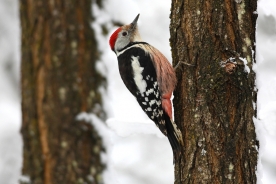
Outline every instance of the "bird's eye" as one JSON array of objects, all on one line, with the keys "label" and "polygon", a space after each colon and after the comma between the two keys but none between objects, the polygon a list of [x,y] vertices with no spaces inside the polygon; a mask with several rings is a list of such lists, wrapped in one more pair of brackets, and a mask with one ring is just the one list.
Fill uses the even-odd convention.
[{"label": "bird's eye", "polygon": [[123,32],[122,35],[125,36],[129,33],[126,32]]}]

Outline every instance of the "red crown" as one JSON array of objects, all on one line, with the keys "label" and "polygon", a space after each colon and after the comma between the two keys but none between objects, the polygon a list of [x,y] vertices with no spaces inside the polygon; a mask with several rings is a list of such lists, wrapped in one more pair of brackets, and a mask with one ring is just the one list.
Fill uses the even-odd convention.
[{"label": "red crown", "polygon": [[114,51],[114,48],[116,40],[118,36],[118,34],[121,30],[121,28],[119,28],[110,36],[109,43],[109,44],[112,50]]}]

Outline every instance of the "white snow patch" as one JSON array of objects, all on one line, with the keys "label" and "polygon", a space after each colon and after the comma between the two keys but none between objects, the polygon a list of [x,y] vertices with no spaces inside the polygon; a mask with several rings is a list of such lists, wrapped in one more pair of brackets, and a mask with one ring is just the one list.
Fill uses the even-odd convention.
[{"label": "white snow patch", "polygon": [[130,136],[136,134],[149,134],[154,135],[160,138],[165,138],[165,137],[154,123],[154,122],[148,119],[147,121],[134,122],[124,121],[118,119],[112,118],[111,118],[106,121],[106,122],[108,126],[109,127],[120,136],[125,137]]},{"label": "white snow patch", "polygon": [[258,164],[257,173],[257,183],[270,184],[274,184],[276,180],[276,111],[275,107],[276,103],[276,64],[275,60],[276,56],[276,9],[276,0],[258,0],[258,7],[257,32],[256,43],[256,64],[253,65],[253,68],[256,73],[256,85],[258,90],[257,97],[257,119],[254,119],[257,134],[260,144]]},{"label": "white snow patch", "polygon": [[[106,124],[94,115],[94,114],[83,112],[76,117],[77,120],[83,120],[89,123],[92,123],[98,133],[102,138],[106,151],[101,154],[102,160],[107,164],[107,168],[103,174],[104,183],[109,184],[125,184],[132,183],[136,184],[145,182],[146,183],[170,183],[173,179],[173,171],[172,152],[168,140],[158,129],[153,122],[123,122],[117,119],[109,119]],[[165,172],[161,175],[154,175],[155,172],[161,173]],[[170,159],[165,160],[168,156]],[[158,160],[163,160],[162,163]],[[157,146],[162,145],[164,146]]]},{"label": "white snow patch", "polygon": [[204,156],[206,155],[207,151],[204,149],[201,150],[201,155]]},{"label": "white snow patch", "polygon": [[[91,123],[95,129],[102,139],[104,148],[106,148],[106,152],[101,152],[101,160],[106,164],[106,168],[103,174],[104,178],[103,176],[104,179],[109,178],[109,180],[111,180],[116,181],[116,177],[113,170],[112,171],[111,164],[109,163],[113,162],[110,160],[111,151],[112,151],[113,144],[112,137],[114,141],[115,139],[116,141],[116,136],[106,125],[106,124],[95,115],[91,113],[81,112],[83,113],[78,114],[76,118],[79,121],[83,120],[84,121],[88,123]],[[104,183],[108,183],[108,181],[104,181]]]},{"label": "white snow patch", "polygon": [[243,61],[245,72],[247,72],[249,74],[250,73],[250,69],[247,64],[248,64],[247,59],[245,58],[239,57],[240,60]]},{"label": "white snow patch", "polygon": [[25,175],[21,175],[19,179],[20,182],[27,184],[31,183],[31,181],[30,176]]}]

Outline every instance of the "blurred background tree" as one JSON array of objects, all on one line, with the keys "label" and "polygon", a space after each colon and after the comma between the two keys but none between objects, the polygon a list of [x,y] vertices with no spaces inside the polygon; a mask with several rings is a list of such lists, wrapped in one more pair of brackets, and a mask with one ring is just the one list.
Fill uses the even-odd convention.
[{"label": "blurred background tree", "polygon": [[[104,167],[100,158],[100,152],[104,149],[102,145],[101,139],[90,123],[76,121],[75,117],[80,112],[92,112],[102,119],[106,118],[102,106],[102,99],[98,90],[100,86],[105,83],[105,79],[96,71],[95,66],[100,54],[98,50],[94,32],[91,28],[91,23],[93,20],[91,9],[91,0],[76,1],[74,0],[63,1],[53,0],[49,1],[39,0],[22,0],[20,3],[20,12],[22,32],[21,61],[22,111],[23,120],[21,133],[22,132],[24,143],[23,175],[29,176],[31,183],[35,184],[80,183],[102,183],[101,173]],[[100,1],[97,1],[98,6],[101,6]]]},{"label": "blurred background tree", "polygon": [[230,0],[222,1],[218,0],[212,1],[194,1],[179,0],[172,1],[170,30],[171,36],[172,55],[174,65],[181,63],[177,69],[178,84],[174,94],[175,120],[179,125],[182,131],[184,140],[183,154],[175,163],[175,184],[194,183],[203,183],[224,184],[231,183],[235,184],[250,183],[256,183],[257,150],[258,144],[256,137],[253,119],[256,115],[256,109],[252,103],[256,103],[255,76],[252,66],[255,61],[255,32],[257,16],[256,12],[257,0],[235,1]]}]

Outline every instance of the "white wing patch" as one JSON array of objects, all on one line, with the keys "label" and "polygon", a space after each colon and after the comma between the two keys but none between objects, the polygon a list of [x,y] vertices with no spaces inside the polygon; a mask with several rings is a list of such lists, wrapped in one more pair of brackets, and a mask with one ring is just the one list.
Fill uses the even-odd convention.
[{"label": "white wing patch", "polygon": [[135,57],[135,56],[130,57],[132,58],[132,63],[131,63],[133,70],[135,84],[136,84],[141,94],[145,92],[146,90],[147,84],[145,80],[143,80],[142,72],[144,69],[144,68],[140,66],[140,64],[138,60],[139,60],[139,56]]},{"label": "white wing patch", "polygon": [[146,91],[146,95],[149,96],[149,94],[153,93],[154,91],[154,89],[150,88],[152,89],[150,89]]},{"label": "white wing patch", "polygon": [[155,100],[151,100],[149,103],[150,107],[151,106],[157,102]]}]

